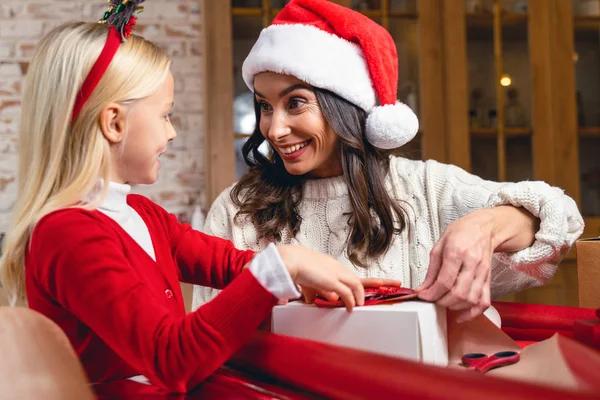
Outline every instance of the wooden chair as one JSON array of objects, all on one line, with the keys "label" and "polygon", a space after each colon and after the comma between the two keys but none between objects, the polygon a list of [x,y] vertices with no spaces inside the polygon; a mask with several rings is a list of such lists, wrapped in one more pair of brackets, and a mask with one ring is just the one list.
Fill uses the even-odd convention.
[{"label": "wooden chair", "polygon": [[21,400],[36,399],[59,400],[91,400],[95,398],[90,388],[83,368],[63,331],[49,319],[34,311],[23,307],[0,307],[0,399],[17,399]]}]

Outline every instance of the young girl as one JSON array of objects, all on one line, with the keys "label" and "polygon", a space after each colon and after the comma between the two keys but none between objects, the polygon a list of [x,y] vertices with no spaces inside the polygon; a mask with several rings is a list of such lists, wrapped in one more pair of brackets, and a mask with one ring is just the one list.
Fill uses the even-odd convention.
[{"label": "young girl", "polygon": [[[160,48],[140,37],[132,36],[121,43],[131,25],[115,27],[109,24],[71,23],[58,27],[41,40],[29,68],[23,98],[20,146],[20,175],[17,201],[13,213],[13,224],[5,239],[1,264],[3,285],[14,303],[26,295],[29,306],[54,320],[66,333],[81,360],[92,384],[142,375],[152,383],[170,391],[186,392],[212,373],[249,339],[277,302],[298,297],[297,285],[333,298],[342,297],[348,309],[363,304],[364,293],[359,279],[332,258],[300,247],[271,245],[260,253],[236,250],[230,242],[194,231],[148,199],[138,195],[129,195],[130,185],[155,183],[161,165],[160,158],[176,135],[168,116],[173,105],[173,78],[168,57]],[[226,289],[212,302],[186,316],[179,281]]]}]

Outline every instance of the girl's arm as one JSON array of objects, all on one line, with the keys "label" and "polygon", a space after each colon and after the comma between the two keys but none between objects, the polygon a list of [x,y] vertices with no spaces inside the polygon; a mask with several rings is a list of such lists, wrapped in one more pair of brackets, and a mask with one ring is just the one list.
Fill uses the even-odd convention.
[{"label": "girl's arm", "polygon": [[[57,302],[92,330],[132,367],[138,370],[153,383],[171,391],[184,392],[194,387],[212,373],[249,339],[277,302],[277,298],[263,287],[249,270],[241,272],[214,301],[187,315],[177,315],[155,296],[155,292],[139,279],[138,272],[124,255],[122,244],[86,211],[72,211],[50,215],[38,223],[32,238],[27,272],[35,282]],[[233,254],[229,254],[232,259],[244,262]]]}]

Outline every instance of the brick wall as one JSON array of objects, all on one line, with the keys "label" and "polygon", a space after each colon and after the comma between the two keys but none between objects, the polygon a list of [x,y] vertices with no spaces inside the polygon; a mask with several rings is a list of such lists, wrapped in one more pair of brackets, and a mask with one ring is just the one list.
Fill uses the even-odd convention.
[{"label": "brick wall", "polygon": [[[178,132],[178,138],[171,143],[162,165],[159,180],[154,185],[137,187],[135,191],[148,196],[169,210],[187,218],[191,211],[190,204],[199,203],[204,206],[203,147],[201,49],[200,32],[200,7],[198,1],[184,0],[169,0],[168,2],[148,1],[144,3],[146,9],[140,16],[136,31],[166,49],[173,60],[172,70],[175,78],[175,102],[173,122]],[[106,7],[106,1],[36,0],[21,1],[3,0],[0,6],[0,233],[7,229],[10,209],[15,200],[17,167],[17,146],[22,80],[37,40],[55,26],[70,20],[94,21],[99,19]]]},{"label": "brick wall", "polygon": [[[134,191],[148,196],[171,212],[177,213],[184,219],[188,219],[194,204],[199,203],[205,208],[204,189],[202,95],[201,49],[200,30],[200,10],[199,1],[183,0],[148,1],[136,27],[136,31],[167,50],[173,61],[172,71],[175,79],[175,103],[173,121],[178,133],[177,139],[170,144],[169,151],[164,155],[159,179],[154,185],[136,187]],[[0,7],[0,232],[4,232],[8,227],[9,214],[16,197],[17,155],[17,145],[22,84],[23,78],[37,40],[55,26],[70,20],[97,21],[106,9],[106,1],[38,0],[17,1],[13,0],[2,0]],[[188,287],[185,293],[188,303],[189,291]],[[0,305],[4,302],[0,292]]]}]

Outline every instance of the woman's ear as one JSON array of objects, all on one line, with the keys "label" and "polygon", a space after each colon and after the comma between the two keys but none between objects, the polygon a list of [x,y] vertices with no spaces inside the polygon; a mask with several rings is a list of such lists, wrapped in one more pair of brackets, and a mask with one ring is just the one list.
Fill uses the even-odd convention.
[{"label": "woman's ear", "polygon": [[116,103],[111,103],[102,110],[100,116],[100,125],[103,135],[111,144],[116,143],[120,143],[124,138],[126,130],[126,124],[127,116],[124,107]]}]

